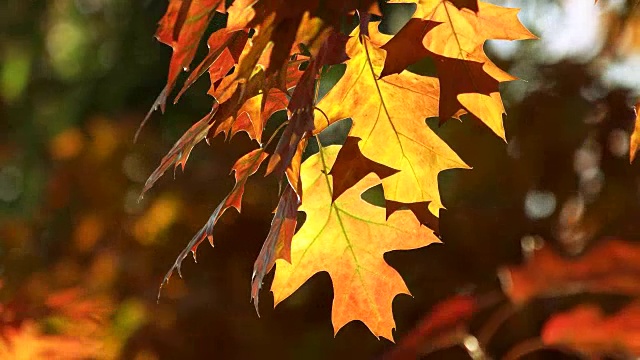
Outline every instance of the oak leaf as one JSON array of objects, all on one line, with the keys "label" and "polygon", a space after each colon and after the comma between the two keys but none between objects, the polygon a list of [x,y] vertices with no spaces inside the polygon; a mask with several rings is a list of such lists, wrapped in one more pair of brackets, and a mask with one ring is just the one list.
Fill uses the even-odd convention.
[{"label": "oak leaf", "polygon": [[334,293],[332,320],[335,333],[349,321],[360,320],[377,336],[393,339],[392,331],[395,326],[391,307],[393,299],[399,294],[409,294],[407,287],[399,274],[384,261],[383,254],[393,250],[405,250],[419,248],[439,241],[430,230],[420,224],[412,213],[405,210],[394,213],[387,220],[385,209],[370,204],[361,199],[361,193],[378,184],[380,180],[372,173],[332,202],[333,176],[328,174],[340,150],[340,146],[328,146],[302,163],[301,173],[303,193],[300,209],[307,214],[306,221],[294,236],[291,245],[291,263],[283,259],[276,260],[276,273],[271,287],[276,305],[289,296],[312,276],[321,271],[328,271],[333,283]]},{"label": "oak leaf", "polygon": [[[445,121],[461,110],[466,110],[476,116],[501,138],[505,139],[502,117],[504,110],[498,87],[499,82],[515,80],[516,78],[499,69],[484,53],[483,46],[486,40],[514,40],[535,39],[536,37],[521,24],[517,17],[518,9],[506,8],[478,1],[476,10],[471,6],[444,0],[435,1],[413,0],[417,5],[417,9],[412,18],[383,48],[389,52],[389,60],[385,65],[382,75],[399,72],[407,66],[429,55],[435,60],[442,89],[439,110],[440,121]],[[410,2],[404,0],[390,2]]]},{"label": "oak leaf", "polygon": [[229,72],[237,63],[248,40],[248,32],[244,30],[230,31],[226,28],[215,31],[209,38],[207,42],[209,53],[190,74],[176,98],[174,102],[177,102],[187,89],[207,71],[210,73],[211,87],[209,94],[213,96],[216,84],[218,84],[222,78],[226,76]]},{"label": "oak leaf", "polygon": [[373,172],[381,179],[383,179],[398,172],[398,171],[381,164],[376,163],[363,156],[360,151],[358,145],[361,139],[354,137],[347,137],[330,172],[333,177],[333,183],[332,200],[336,199],[348,189],[352,187],[367,175]]},{"label": "oak leaf", "polygon": [[[342,78],[317,105],[319,109],[315,114],[315,133],[319,132],[333,122],[352,117],[353,125],[348,135],[360,138],[359,148],[364,156],[373,161],[399,171],[399,172],[382,180],[386,199],[406,203],[430,201],[430,211],[436,213],[442,205],[439,197],[437,176],[440,171],[455,168],[469,168],[455,152],[426,125],[425,118],[437,116],[439,91],[438,80],[432,77],[422,76],[405,71],[380,78],[386,55],[385,51],[374,45],[367,36],[361,34],[356,30],[347,44],[347,53],[350,59],[346,61],[347,69]],[[371,27],[378,26],[372,22]]]},{"label": "oak leaf", "polygon": [[[266,159],[271,140],[278,139],[265,174],[275,173],[284,185],[268,236],[253,269],[252,298],[258,310],[258,295],[264,276],[277,264],[272,290],[277,305],[317,272],[327,271],[332,278],[335,294],[332,315],[335,332],[352,320],[362,320],[375,335],[391,339],[394,323],[391,306],[396,294],[409,293],[400,275],[385,263],[383,253],[394,250],[411,249],[438,242],[438,209],[443,208],[438,189],[438,174],[443,170],[468,167],[451,148],[426,125],[426,118],[439,116],[441,121],[471,112],[504,139],[502,120],[504,110],[498,89],[500,82],[516,79],[496,67],[484,54],[483,45],[487,39],[517,39],[534,38],[516,19],[517,10],[501,8],[474,0],[394,0],[419,5],[413,19],[394,37],[379,33],[378,22],[370,23],[370,14],[379,14],[376,0],[315,0],[296,2],[281,0],[172,0],[158,31],[158,39],[174,48],[167,85],[154,105],[163,108],[180,70],[187,70],[214,11],[228,13],[227,26],[213,33],[208,40],[209,52],[189,76],[175,101],[208,70],[211,85],[208,93],[214,98],[211,112],[196,124],[176,143],[146,183],[143,193],[170,167],[184,166],[194,145],[222,133],[228,138],[243,130],[262,147],[244,156],[234,166],[236,185],[214,211],[206,225],[194,236],[165,277],[164,284],[187,256],[207,237],[211,242],[212,229],[226,209],[233,207],[240,211],[244,185]],[[317,135],[333,123],[348,118],[354,120],[345,146],[320,147],[320,153],[301,161],[311,135]],[[346,73],[317,105],[319,77],[329,65],[346,64]],[[281,135],[278,129],[264,145],[262,134],[272,113],[286,109],[287,121]],[[431,57],[437,66],[437,77],[423,76],[406,71],[406,67],[424,57]],[[381,184],[387,206],[376,207],[361,198],[364,191]],[[355,13],[360,17],[360,25],[349,37],[339,32]],[[294,236],[298,207],[308,215],[306,221]]]}]

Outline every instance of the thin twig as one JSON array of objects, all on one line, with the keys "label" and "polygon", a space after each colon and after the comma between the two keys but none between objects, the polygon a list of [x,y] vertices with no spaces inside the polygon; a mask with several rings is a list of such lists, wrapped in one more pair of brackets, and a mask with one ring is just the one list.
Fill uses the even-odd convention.
[{"label": "thin twig", "polygon": [[576,356],[581,359],[588,360],[590,357],[564,346],[558,345],[547,345],[538,337],[525,340],[512,347],[502,359],[505,360],[517,360],[538,351],[549,350],[556,350],[564,353],[568,355]]},{"label": "thin twig", "polygon": [[486,347],[490,342],[493,337],[504,323],[518,310],[518,307],[509,302],[503,305],[497,310],[493,313],[480,329],[477,337],[479,341],[479,343]]}]

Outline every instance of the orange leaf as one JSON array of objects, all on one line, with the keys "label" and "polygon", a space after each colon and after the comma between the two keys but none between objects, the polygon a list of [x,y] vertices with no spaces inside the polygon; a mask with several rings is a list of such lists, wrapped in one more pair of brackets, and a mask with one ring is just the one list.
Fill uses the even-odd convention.
[{"label": "orange leaf", "polygon": [[631,136],[630,141],[630,162],[633,162],[640,146],[640,101],[635,107],[636,116],[634,129]]},{"label": "orange leaf", "polygon": [[[198,79],[203,75],[205,71],[210,71],[211,89],[214,89],[216,84],[228,73],[239,60],[240,55],[248,39],[248,32],[241,30],[231,32],[226,29],[220,29],[212,34],[207,42],[209,53],[193,71],[189,76],[176,98],[174,102],[177,102],[187,89]],[[210,90],[209,94],[213,96],[215,91]]]},{"label": "orange leaf", "polygon": [[422,227],[410,211],[398,211],[386,219],[385,209],[365,202],[360,195],[380,182],[372,173],[332,202],[333,177],[329,173],[340,150],[340,146],[329,146],[303,162],[301,173],[303,192],[301,210],[307,214],[306,221],[294,236],[291,245],[291,262],[276,260],[276,272],[272,286],[276,305],[288,297],[313,275],[321,271],[328,271],[333,283],[334,293],[332,320],[335,333],[349,321],[360,320],[377,336],[393,339],[392,331],[395,326],[390,305],[397,294],[410,294],[400,275],[384,261],[383,254],[389,251],[414,249],[439,242],[429,229]]}]

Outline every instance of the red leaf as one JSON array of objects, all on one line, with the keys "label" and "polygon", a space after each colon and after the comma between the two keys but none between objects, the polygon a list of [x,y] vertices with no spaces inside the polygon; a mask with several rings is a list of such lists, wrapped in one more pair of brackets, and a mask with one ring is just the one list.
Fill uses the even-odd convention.
[{"label": "red leaf", "polygon": [[414,329],[407,335],[402,340],[395,349],[384,356],[384,359],[413,359],[418,358],[424,352],[425,348],[432,347],[447,347],[459,344],[468,333],[467,327],[470,320],[473,315],[477,310],[477,301],[475,297],[467,295],[459,295],[446,299],[435,305],[430,313],[426,315]]},{"label": "red leaf", "polygon": [[581,292],[598,292],[619,293],[634,296],[640,295],[640,244],[636,244],[617,240],[610,240],[600,243],[578,258],[566,258],[556,254],[551,248],[547,247],[537,250],[527,262],[521,265],[506,267],[500,270],[500,277],[503,289],[514,303],[524,303],[535,297],[550,296],[557,294]]},{"label": "red leaf", "polygon": [[173,102],[177,102],[188,88],[207,71],[209,71],[211,83],[211,89],[208,93],[213,96],[214,94],[215,85],[228,73],[239,60],[240,55],[248,39],[248,33],[242,30],[230,32],[226,29],[220,29],[212,34],[209,38],[208,43],[209,53],[191,73]]},{"label": "red leaf", "polygon": [[312,60],[301,77],[288,105],[288,109],[292,114],[286,127],[276,147],[275,151],[268,164],[266,174],[271,174],[275,169],[278,176],[284,174],[295,154],[299,144],[313,129],[314,124],[313,111],[315,88],[315,80],[317,72],[319,68],[316,61]]},{"label": "red leaf", "polygon": [[147,121],[153,111],[159,107],[164,114],[167,98],[175,85],[178,75],[183,69],[187,71],[196,52],[202,36],[212,16],[215,11],[224,12],[224,0],[171,0],[166,13],[159,23],[159,27],[156,33],[156,38],[161,42],[172,47],[173,52],[169,67],[167,84],[158,97],[136,133],[135,138],[137,139],[140,130]]},{"label": "red leaf", "polygon": [[640,355],[640,302],[636,301],[628,305],[615,314],[607,316],[596,305],[581,305],[567,312],[554,315],[547,321],[542,330],[541,335],[543,342],[547,345],[562,345],[567,346],[580,353],[586,354],[591,357],[607,355],[623,355],[625,359]]},{"label": "red leaf", "polygon": [[252,151],[239,159],[234,165],[232,169],[235,174],[236,183],[231,191],[221,202],[216,208],[205,225],[192,239],[179,255],[173,265],[167,273],[161,285],[161,287],[169,280],[175,269],[182,278],[181,265],[183,261],[190,251],[193,255],[195,261],[197,248],[204,240],[208,238],[211,245],[213,246],[213,239],[212,234],[214,226],[222,215],[228,208],[233,207],[239,212],[241,211],[241,202],[244,191],[244,187],[248,178],[256,172],[262,163],[269,155],[261,148]]},{"label": "red leaf", "polygon": [[162,159],[160,164],[153,172],[146,181],[140,196],[141,199],[145,194],[165,172],[168,168],[174,165],[174,172],[179,164],[183,171],[189,156],[194,146],[205,138],[212,124],[212,119],[218,109],[215,106],[214,109],[206,116],[195,124],[186,132],[182,136],[173,146],[169,152]]}]

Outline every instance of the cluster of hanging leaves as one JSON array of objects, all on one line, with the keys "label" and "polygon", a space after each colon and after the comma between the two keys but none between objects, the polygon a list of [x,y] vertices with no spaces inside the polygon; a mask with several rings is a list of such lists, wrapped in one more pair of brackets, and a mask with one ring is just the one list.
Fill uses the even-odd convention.
[{"label": "cluster of hanging leaves", "polygon": [[[438,242],[437,217],[441,205],[437,177],[442,170],[470,167],[426,125],[426,118],[439,117],[441,123],[462,117],[479,120],[500,138],[505,139],[499,83],[516,79],[498,68],[482,51],[486,39],[519,40],[536,38],[517,19],[517,10],[473,0],[392,0],[388,3],[414,3],[417,9],[410,20],[393,36],[379,31],[381,15],[377,0],[322,0],[300,1],[270,0],[171,0],[156,35],[159,41],[173,48],[167,83],[150,112],[160,107],[163,111],[182,70],[189,70],[209,23],[217,12],[226,16],[226,25],[207,39],[208,53],[190,72],[175,101],[200,77],[208,72],[211,84],[209,94],[214,98],[211,111],[179,139],[144,185],[143,195],[170,166],[183,168],[195,144],[222,134],[228,139],[243,131],[255,142],[258,148],[239,158],[233,167],[236,184],[180,255],[166,276],[165,282],[181,264],[206,238],[213,245],[212,229],[228,207],[240,211],[245,183],[266,162],[266,174],[280,179],[280,199],[265,242],[253,269],[252,298],[258,310],[258,296],[264,276],[277,264],[272,288],[276,304],[288,297],[317,272],[329,272],[334,290],[332,317],[335,332],[351,320],[362,320],[376,336],[391,339],[395,325],[391,305],[396,294],[410,294],[400,275],[384,261],[383,254],[393,250],[414,249]],[[318,141],[319,151],[302,162],[307,143],[332,124],[348,118],[354,122],[343,145],[324,146]],[[318,99],[318,84],[327,68],[345,63],[345,73],[323,98]],[[408,66],[429,57],[438,70],[435,76],[418,75],[407,70]],[[384,192],[385,207],[377,206],[362,199],[362,192],[381,184]],[[287,120],[265,140],[264,133],[272,114],[286,110]],[[296,233],[298,210],[306,213],[306,220]]]}]

